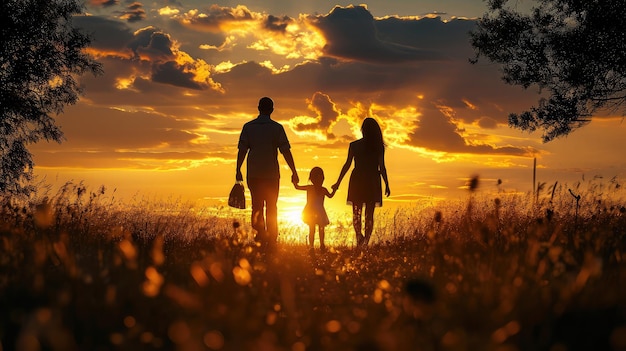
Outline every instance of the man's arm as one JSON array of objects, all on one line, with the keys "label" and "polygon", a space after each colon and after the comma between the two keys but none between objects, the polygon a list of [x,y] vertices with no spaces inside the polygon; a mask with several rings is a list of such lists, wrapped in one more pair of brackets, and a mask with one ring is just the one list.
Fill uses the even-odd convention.
[{"label": "man's arm", "polygon": [[245,158],[247,154],[248,149],[239,149],[237,157],[236,174],[236,181],[243,181],[243,177],[241,171],[241,167]]},{"label": "man's arm", "polygon": [[291,179],[292,183],[299,183],[299,179],[295,165],[295,163],[291,152],[290,149],[285,149],[282,153],[285,160],[292,172],[292,176]]}]

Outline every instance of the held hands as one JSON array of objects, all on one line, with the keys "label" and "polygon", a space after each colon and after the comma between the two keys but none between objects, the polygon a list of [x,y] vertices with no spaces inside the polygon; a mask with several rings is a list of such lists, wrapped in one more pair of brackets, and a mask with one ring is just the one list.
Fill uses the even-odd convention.
[{"label": "held hands", "polygon": [[328,196],[330,198],[334,197],[335,194],[337,190],[337,188],[331,188],[332,190]]},{"label": "held hands", "polygon": [[331,186],[331,188],[334,190],[332,191],[336,191],[339,187],[339,183],[336,183]]},{"label": "held hands", "polygon": [[298,174],[294,172],[291,177],[291,182],[295,185],[297,185],[299,183],[299,179]]},{"label": "held hands", "polygon": [[243,177],[241,172],[242,171],[238,170],[236,172],[236,181],[241,182],[239,181],[243,181]]}]

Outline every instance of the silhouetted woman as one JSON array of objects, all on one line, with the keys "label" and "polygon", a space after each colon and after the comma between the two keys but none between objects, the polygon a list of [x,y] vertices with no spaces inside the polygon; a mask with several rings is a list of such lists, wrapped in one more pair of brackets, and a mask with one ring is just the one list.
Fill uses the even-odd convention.
[{"label": "silhouetted woman", "polygon": [[[337,181],[331,188],[337,189],[354,160],[354,168],[350,176],[347,199],[347,203],[353,207],[353,226],[356,234],[357,246],[366,246],[370,239],[374,224],[374,208],[382,206],[381,176],[385,183],[385,195],[389,197],[390,191],[384,159],[385,145],[383,141],[381,128],[374,118],[368,117],[363,122],[361,129],[363,137],[350,143],[346,162],[343,166]],[[362,215],[363,207],[365,207],[365,234],[362,233]]]}]

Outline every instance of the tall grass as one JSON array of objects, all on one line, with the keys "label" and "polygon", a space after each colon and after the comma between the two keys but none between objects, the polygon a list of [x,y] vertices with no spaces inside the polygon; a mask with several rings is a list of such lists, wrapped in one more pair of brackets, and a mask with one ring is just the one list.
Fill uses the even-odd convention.
[{"label": "tall grass", "polygon": [[[626,210],[619,180],[594,179],[576,184],[541,186],[537,194],[468,194],[468,198],[422,208],[408,206],[377,214],[373,243],[366,251],[353,248],[351,227],[343,222],[328,231],[335,239],[329,252],[310,254],[305,244],[283,239],[275,252],[265,252],[254,243],[247,220],[224,209],[203,209],[175,200],[138,199],[131,203],[121,203],[103,187],[92,191],[80,183],[69,183],[55,194],[43,193],[23,203],[5,198],[0,214],[0,350],[500,350],[626,350]],[[299,227],[282,228],[281,232],[297,234]]]}]

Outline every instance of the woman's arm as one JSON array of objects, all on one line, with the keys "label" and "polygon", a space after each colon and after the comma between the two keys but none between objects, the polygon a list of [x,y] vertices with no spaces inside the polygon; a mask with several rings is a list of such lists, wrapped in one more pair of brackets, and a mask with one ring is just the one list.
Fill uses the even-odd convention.
[{"label": "woman's arm", "polygon": [[385,184],[385,194],[388,198],[390,195],[390,191],[387,173],[384,158],[384,149],[379,158],[379,170]]},{"label": "woman's arm", "polygon": [[352,144],[351,143],[349,149],[347,159],[342,168],[340,172],[340,174],[336,183],[332,185],[332,189],[336,190],[339,186],[343,178],[349,169],[351,165],[352,161],[354,157],[354,152],[352,148]]}]

